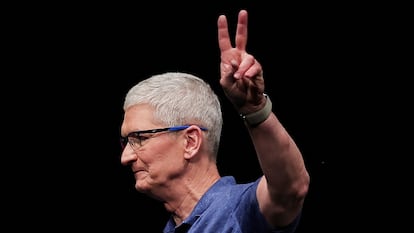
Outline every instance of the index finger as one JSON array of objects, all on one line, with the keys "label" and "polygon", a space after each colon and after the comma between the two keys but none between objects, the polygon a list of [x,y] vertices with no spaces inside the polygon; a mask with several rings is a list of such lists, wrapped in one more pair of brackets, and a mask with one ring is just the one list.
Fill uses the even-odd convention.
[{"label": "index finger", "polygon": [[248,24],[248,15],[246,10],[241,10],[239,13],[238,17],[238,21],[236,35],[235,41],[237,49],[245,51],[247,42],[247,36],[248,32],[247,28]]},{"label": "index finger", "polygon": [[221,52],[227,50],[231,49],[232,47],[228,30],[228,26],[226,16],[224,15],[220,15],[217,22],[218,30],[218,39],[219,47]]}]

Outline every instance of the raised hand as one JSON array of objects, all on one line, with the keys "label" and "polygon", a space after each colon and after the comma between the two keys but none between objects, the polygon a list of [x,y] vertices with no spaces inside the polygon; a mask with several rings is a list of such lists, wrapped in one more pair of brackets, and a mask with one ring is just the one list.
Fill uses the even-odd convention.
[{"label": "raised hand", "polygon": [[247,113],[254,112],[262,108],[265,102],[265,98],[263,97],[264,87],[263,73],[261,64],[250,54],[246,50],[248,31],[248,15],[246,10],[240,10],[238,17],[238,21],[235,39],[235,47],[233,47],[229,35],[227,19],[225,15],[220,15],[217,22],[218,28],[218,41],[221,54],[220,73],[220,83],[227,96],[229,99],[240,113]]}]

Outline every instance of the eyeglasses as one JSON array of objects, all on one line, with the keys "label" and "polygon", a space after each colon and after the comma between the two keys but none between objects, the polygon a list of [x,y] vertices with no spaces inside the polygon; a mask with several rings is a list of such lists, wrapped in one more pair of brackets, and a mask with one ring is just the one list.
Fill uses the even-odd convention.
[{"label": "eyeglasses", "polygon": [[[176,126],[164,128],[152,129],[148,130],[136,131],[130,133],[125,137],[121,137],[120,140],[121,146],[123,151],[127,144],[129,143],[134,150],[136,150],[140,148],[143,144],[143,142],[153,137],[155,137],[154,133],[163,132],[175,132],[183,130],[191,126],[189,125],[184,125],[180,126]],[[207,128],[202,127],[198,127],[203,131],[207,131]]]}]

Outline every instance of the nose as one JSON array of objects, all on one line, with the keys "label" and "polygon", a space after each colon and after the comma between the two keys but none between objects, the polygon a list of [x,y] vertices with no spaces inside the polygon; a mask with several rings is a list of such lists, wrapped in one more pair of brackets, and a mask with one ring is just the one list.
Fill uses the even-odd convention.
[{"label": "nose", "polygon": [[132,149],[131,145],[127,144],[123,150],[122,149],[121,158],[121,164],[124,165],[128,165],[130,164],[137,159],[137,155],[135,151]]}]

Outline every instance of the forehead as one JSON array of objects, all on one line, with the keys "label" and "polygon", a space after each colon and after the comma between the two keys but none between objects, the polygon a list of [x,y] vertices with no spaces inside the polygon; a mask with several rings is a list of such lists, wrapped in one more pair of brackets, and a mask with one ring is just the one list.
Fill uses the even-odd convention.
[{"label": "forehead", "polygon": [[142,105],[135,105],[130,107],[124,112],[124,116],[123,121],[121,127],[121,132],[122,134],[126,134],[133,131],[143,130],[147,129],[151,129],[157,126],[154,122],[153,117],[153,111],[154,111],[152,107],[146,104],[144,105],[140,104]]}]

